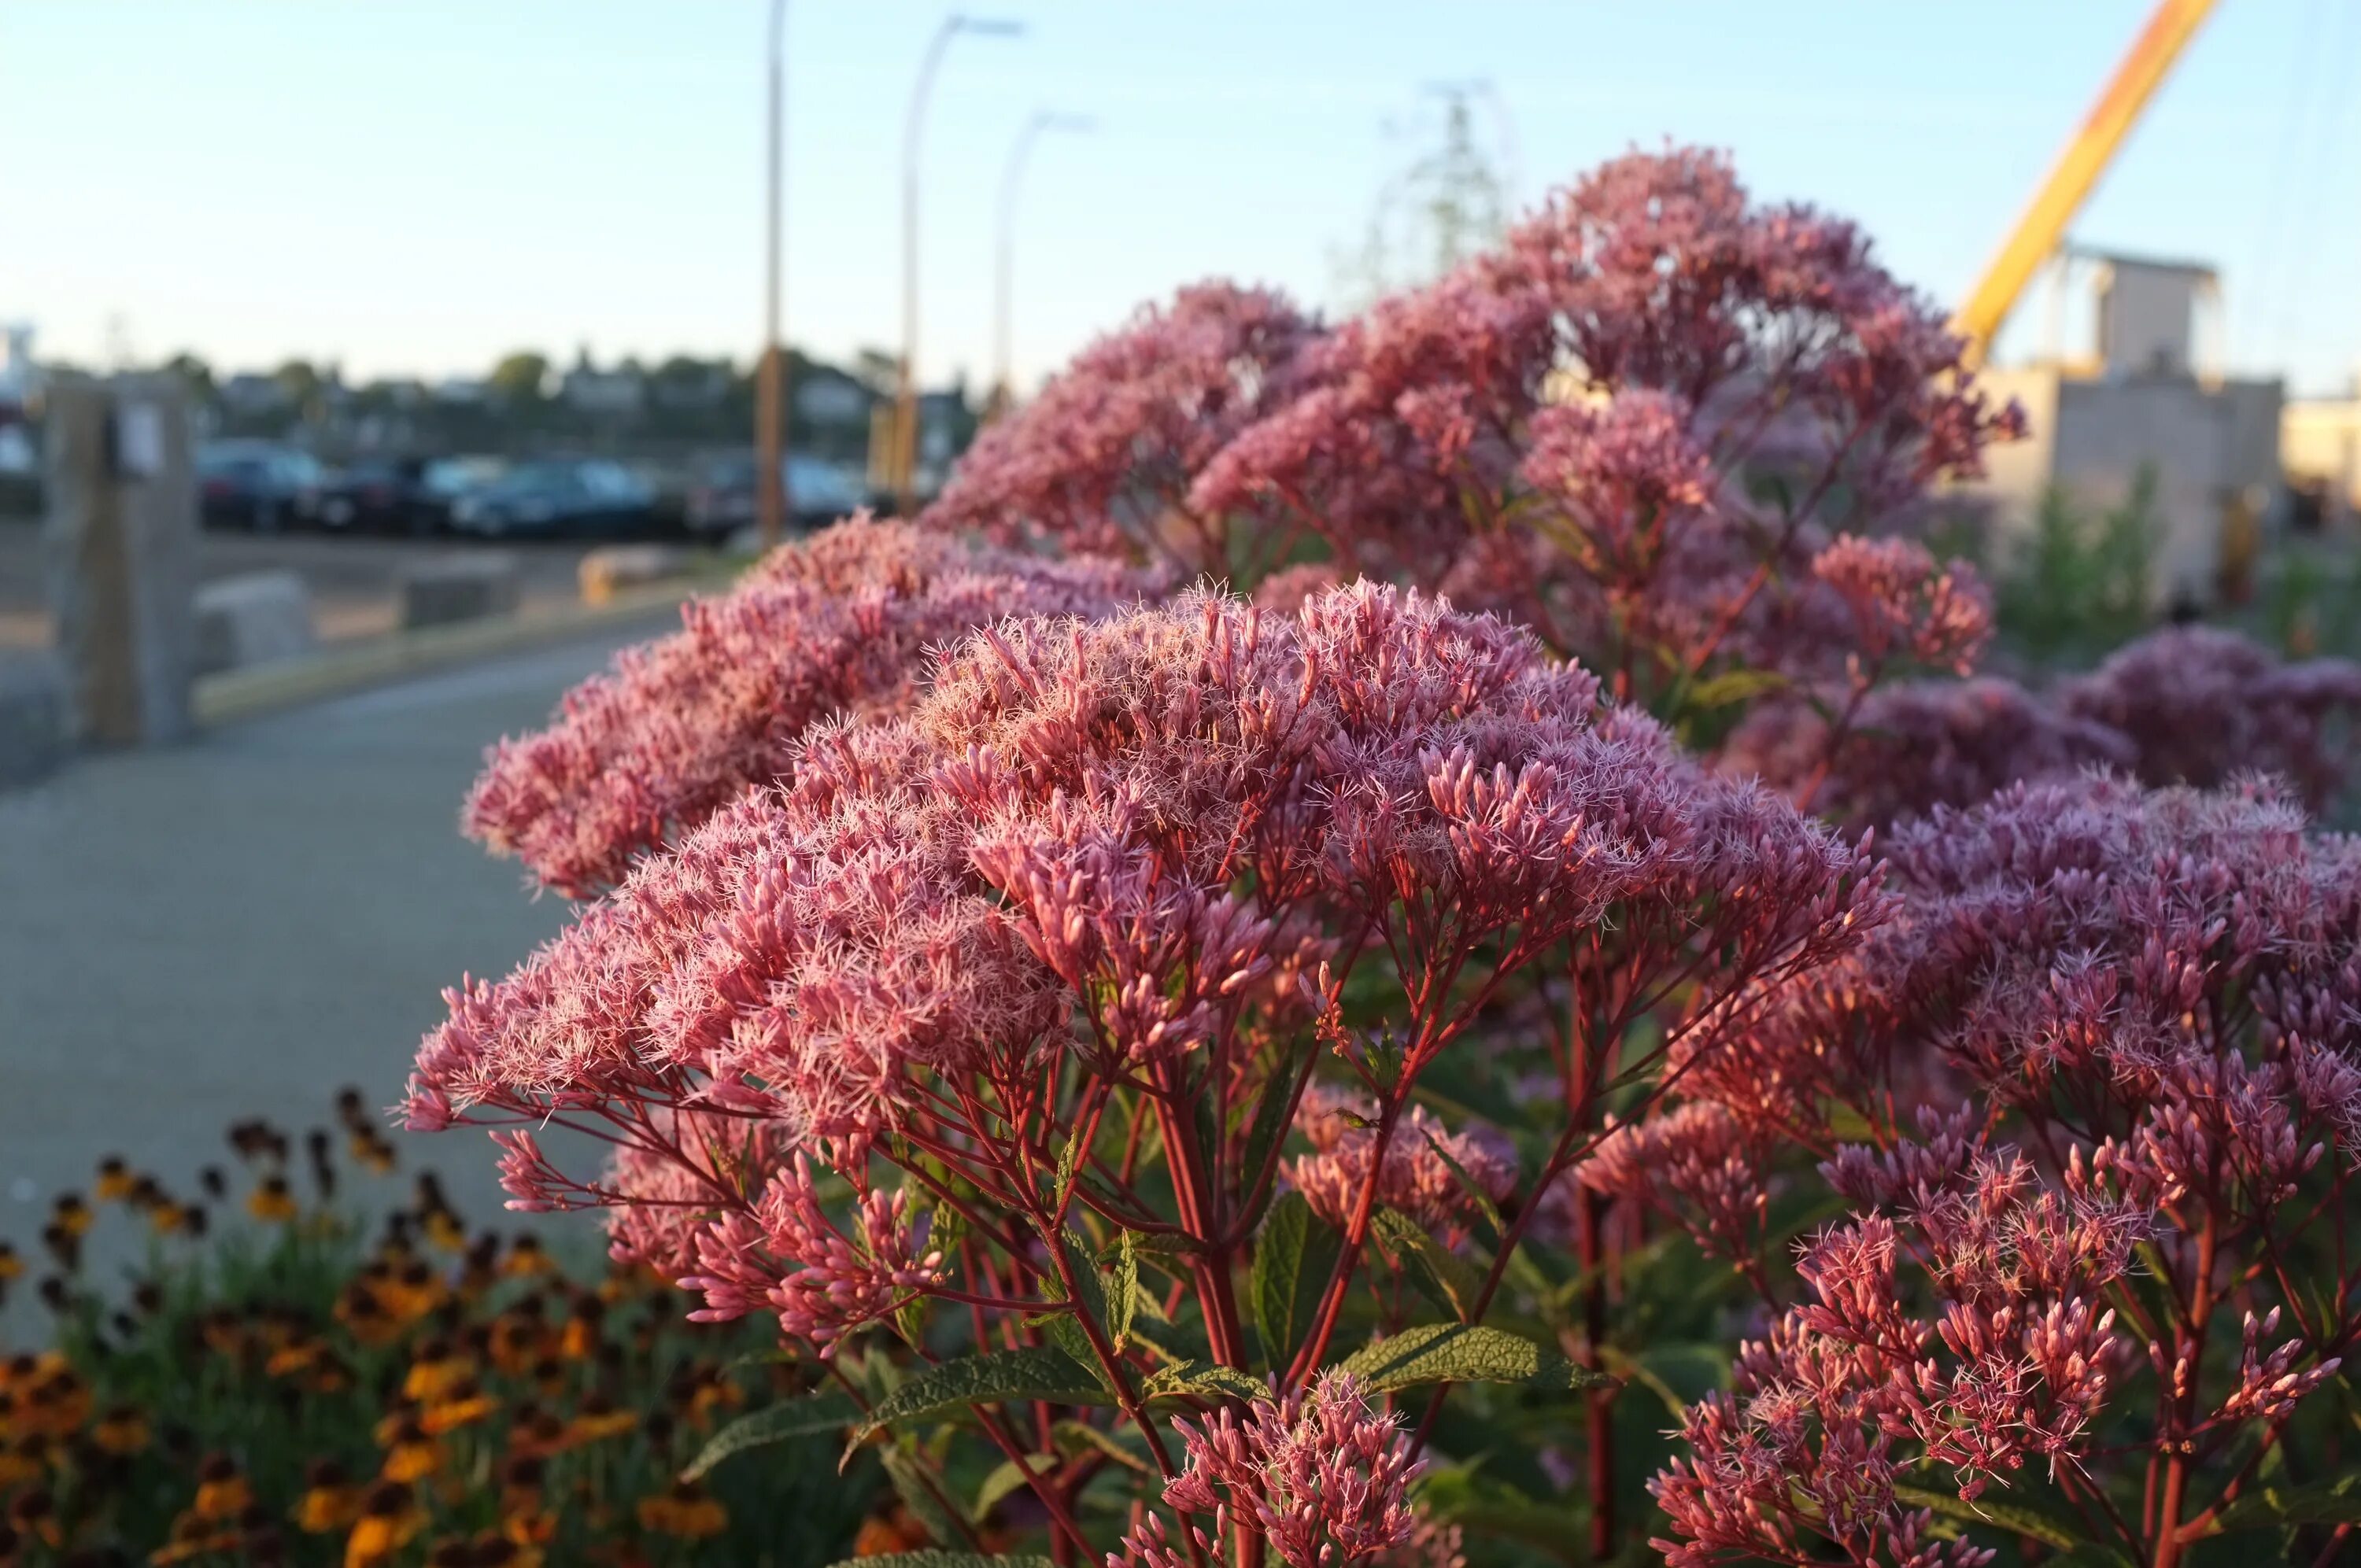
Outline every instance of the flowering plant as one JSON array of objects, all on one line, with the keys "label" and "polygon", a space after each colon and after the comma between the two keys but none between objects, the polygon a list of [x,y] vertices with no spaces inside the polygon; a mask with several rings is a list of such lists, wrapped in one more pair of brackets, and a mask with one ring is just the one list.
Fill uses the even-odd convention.
[{"label": "flowering plant", "polygon": [[[949,1551],[1038,1543],[1060,1563],[1437,1563],[1522,1541],[1825,1562],[1975,1555],[1958,1521],[2051,1465],[2075,1519],[2031,1540],[2171,1561],[2290,1453],[2288,1420],[2332,1376],[2346,1310],[2271,1281],[2266,1191],[2317,1252],[2343,1166],[2302,1152],[2343,1122],[2347,935],[2321,905],[2345,862],[2267,789],[2213,798],[2076,780],[2091,761],[2206,785],[2226,772],[2169,717],[2269,692],[2252,745],[2316,795],[2334,787],[2347,666],[2254,666],[2205,688],[2156,680],[2164,641],[2053,692],[1968,674],[1991,632],[1982,587],[1926,543],[1932,490],[2021,423],[1982,395],[1937,318],[1835,220],[1752,203],[1719,158],[1679,151],[1610,163],[1445,280],[1330,329],[1268,294],[1205,285],[1108,338],[984,439],[916,523],[854,521],[775,554],[675,636],[575,695],[550,732],[495,750],[468,825],[585,905],[575,925],[504,981],[464,983],[420,1053],[404,1110],[413,1128],[490,1124],[517,1204],[609,1209],[615,1255],[674,1281],[703,1320],[767,1316],[829,1392],[748,1418],[713,1453],[822,1429],[875,1451],[911,1516]],[[2263,1307],[2231,1402],[2197,1408],[2232,1299]],[[2162,1361],[2162,1415],[2124,1413],[2127,1321]],[[2290,1108],[2251,1160],[2223,1124],[2224,1097]],[[2116,1503],[2118,1447],[2159,1454],[2147,1513]],[[2248,1470],[2195,1509],[2190,1465],[2228,1453]],[[1899,827],[1893,872],[1850,831]],[[2179,1302],[2120,1307],[2167,1274]],[[2272,1341],[2267,1292],[2299,1335]]]}]

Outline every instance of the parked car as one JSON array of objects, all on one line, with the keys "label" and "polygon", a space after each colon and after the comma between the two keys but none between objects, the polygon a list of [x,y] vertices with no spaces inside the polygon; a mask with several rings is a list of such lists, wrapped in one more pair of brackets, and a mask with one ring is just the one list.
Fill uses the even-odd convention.
[{"label": "parked car", "polygon": [[579,532],[623,532],[646,528],[652,518],[653,499],[648,488],[620,465],[603,460],[545,459],[522,463],[488,485],[460,495],[450,507],[453,528],[489,537]]},{"label": "parked car", "polygon": [[258,532],[275,532],[320,518],[326,476],[319,463],[305,452],[270,443],[241,441],[211,444],[199,450],[198,464],[201,516],[205,525],[239,525]]},{"label": "parked car", "polygon": [[420,512],[429,520],[429,531],[453,527],[452,512],[461,499],[486,489],[504,477],[510,468],[506,460],[491,456],[471,455],[435,459],[427,464],[421,479],[417,501]]},{"label": "parked car", "polygon": [[[713,458],[701,467],[686,497],[684,522],[690,533],[708,538],[723,536],[757,521],[758,460],[748,455]],[[784,473],[788,486],[791,524],[799,529],[822,528],[861,508],[865,499],[861,489],[835,466],[815,457],[792,454],[784,460]]]},{"label": "parked car", "polygon": [[337,530],[362,528],[417,533],[431,532],[438,521],[425,504],[424,478],[430,464],[421,457],[365,458],[347,464],[330,476],[324,487],[319,510],[322,525]]}]

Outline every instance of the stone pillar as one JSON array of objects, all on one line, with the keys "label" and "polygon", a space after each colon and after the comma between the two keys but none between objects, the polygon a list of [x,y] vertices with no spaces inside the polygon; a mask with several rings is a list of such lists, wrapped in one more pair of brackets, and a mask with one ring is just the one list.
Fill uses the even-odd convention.
[{"label": "stone pillar", "polygon": [[49,598],[76,729],[85,741],[120,745],[178,740],[193,729],[192,694],[196,652],[192,602],[197,576],[198,508],[184,393],[170,376],[57,377],[44,391],[47,510],[43,533]]}]

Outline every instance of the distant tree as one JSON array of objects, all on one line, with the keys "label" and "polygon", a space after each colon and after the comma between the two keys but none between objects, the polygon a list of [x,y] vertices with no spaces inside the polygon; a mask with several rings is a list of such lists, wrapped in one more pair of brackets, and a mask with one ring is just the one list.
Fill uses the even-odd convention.
[{"label": "distant tree", "polygon": [[494,366],[488,382],[493,393],[505,402],[516,405],[533,405],[542,400],[550,371],[550,362],[544,355],[532,351],[519,351],[505,356]]},{"label": "distant tree", "polygon": [[214,394],[215,379],[213,370],[206,362],[192,354],[183,351],[166,360],[161,367],[166,372],[176,376],[186,384],[192,395],[201,401],[210,400]]},{"label": "distant tree", "polygon": [[291,359],[280,366],[273,373],[273,378],[291,400],[300,407],[308,407],[318,393],[323,384],[323,378],[318,368],[303,359]]}]

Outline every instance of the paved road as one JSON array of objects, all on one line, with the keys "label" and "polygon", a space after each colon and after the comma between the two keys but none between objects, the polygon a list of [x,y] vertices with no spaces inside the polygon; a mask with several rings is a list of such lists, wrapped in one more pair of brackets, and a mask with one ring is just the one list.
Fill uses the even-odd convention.
[{"label": "paved road", "polygon": [[[529,896],[512,862],[492,861],[456,834],[456,808],[489,739],[539,723],[563,689],[600,664],[615,644],[662,630],[653,620],[625,636],[522,655],[226,728],[185,747],[87,758],[38,787],[0,796],[0,1234],[31,1243],[53,1191],[83,1183],[100,1155],[121,1151],[184,1189],[203,1164],[225,1158],[220,1130],[236,1116],[262,1114],[298,1128],[321,1121],[340,1085],[360,1084],[376,1105],[396,1097],[418,1036],[440,1017],[439,990],[466,971],[500,974],[565,921],[565,904]],[[489,1146],[477,1133],[398,1138],[407,1159],[441,1166],[461,1210],[488,1217],[497,1201]]]}]

